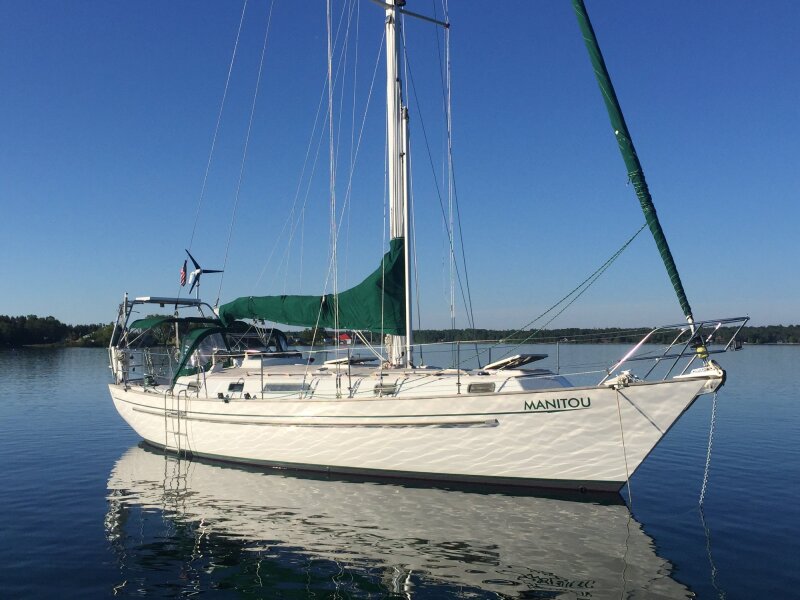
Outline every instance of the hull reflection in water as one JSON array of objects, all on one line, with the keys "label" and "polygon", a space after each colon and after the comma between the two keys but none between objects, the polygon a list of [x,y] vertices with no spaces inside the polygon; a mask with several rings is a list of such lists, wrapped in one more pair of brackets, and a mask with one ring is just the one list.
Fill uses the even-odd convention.
[{"label": "hull reflection in water", "polygon": [[120,567],[120,583],[114,593],[125,595],[186,593],[218,589],[276,597],[305,597],[311,594],[341,597],[435,597],[486,597],[571,598],[691,598],[692,593],[670,577],[671,564],[657,555],[653,543],[623,504],[612,505],[536,497],[410,487],[394,484],[318,479],[178,458],[142,446],[132,448],[119,459],[110,476],[106,531]]}]

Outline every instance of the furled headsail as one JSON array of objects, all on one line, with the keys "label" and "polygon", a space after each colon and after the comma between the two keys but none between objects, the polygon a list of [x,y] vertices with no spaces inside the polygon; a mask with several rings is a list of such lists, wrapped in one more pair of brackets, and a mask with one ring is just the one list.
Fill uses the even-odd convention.
[{"label": "furled headsail", "polygon": [[289,325],[360,330],[395,335],[405,335],[405,289],[404,238],[391,239],[389,250],[384,256],[380,266],[363,281],[354,287],[336,295],[328,294],[320,296],[304,295],[251,296],[241,297],[219,307],[219,317],[227,325],[238,319],[260,319]]},{"label": "furled headsail", "polygon": [[628,171],[628,177],[633,185],[649,228],[653,236],[682,310],[688,321],[693,322],[692,312],[667,241],[661,226],[649,191],[641,165],[628,129],[583,0],[572,0],[575,13],[592,63],[593,69],[602,93],[620,151]]}]

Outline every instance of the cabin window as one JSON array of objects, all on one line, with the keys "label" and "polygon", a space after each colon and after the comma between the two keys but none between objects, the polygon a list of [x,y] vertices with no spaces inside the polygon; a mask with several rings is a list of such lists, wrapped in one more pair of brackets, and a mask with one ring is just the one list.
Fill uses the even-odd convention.
[{"label": "cabin window", "polygon": [[376,396],[392,396],[396,394],[397,390],[397,384],[393,383],[380,383],[374,386],[374,392]]},{"label": "cabin window", "polygon": [[495,390],[495,382],[485,382],[483,383],[473,383],[468,385],[468,393],[493,393]]},{"label": "cabin window", "polygon": [[310,390],[310,385],[306,383],[278,382],[271,382],[264,385],[263,390],[265,392],[298,392]]},{"label": "cabin window", "polygon": [[244,387],[244,382],[236,382],[234,383],[230,383],[228,387],[228,392],[242,392]]}]

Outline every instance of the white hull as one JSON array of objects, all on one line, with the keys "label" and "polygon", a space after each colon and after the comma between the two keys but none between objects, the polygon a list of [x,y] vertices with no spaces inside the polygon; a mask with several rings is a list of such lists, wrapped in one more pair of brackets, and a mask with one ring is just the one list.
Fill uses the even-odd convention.
[{"label": "white hull", "polygon": [[603,386],[456,396],[292,399],[215,399],[159,393],[134,386],[109,385],[117,411],[145,441],[168,450],[237,462],[313,470],[441,480],[476,481],[525,486],[613,491],[620,489],[681,414],[701,394],[711,392],[722,383],[723,372],[714,370],[701,376],[657,382],[635,382],[618,390]]}]

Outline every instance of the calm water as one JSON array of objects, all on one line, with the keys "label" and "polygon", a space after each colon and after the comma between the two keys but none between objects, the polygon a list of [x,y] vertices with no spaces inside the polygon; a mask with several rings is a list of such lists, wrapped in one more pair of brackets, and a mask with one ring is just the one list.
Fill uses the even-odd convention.
[{"label": "calm water", "polygon": [[[749,347],[743,352],[720,357],[730,376],[719,397],[717,428],[704,515],[698,509],[712,399],[704,397],[689,410],[635,475],[622,503],[602,503],[292,476],[197,461],[177,460],[139,446],[139,439],[116,415],[108,395],[105,351],[84,349],[0,351],[0,598],[145,596],[180,597],[213,593],[214,597],[321,598],[621,598],[784,598],[800,596],[800,501],[800,416],[796,411],[800,377],[800,347]],[[618,357],[620,347],[568,346],[561,348],[561,364],[588,370]],[[530,351],[554,352],[553,347],[531,347]]]}]

